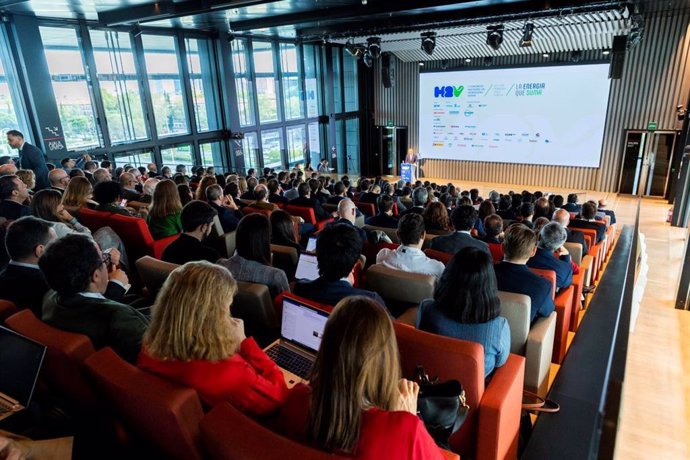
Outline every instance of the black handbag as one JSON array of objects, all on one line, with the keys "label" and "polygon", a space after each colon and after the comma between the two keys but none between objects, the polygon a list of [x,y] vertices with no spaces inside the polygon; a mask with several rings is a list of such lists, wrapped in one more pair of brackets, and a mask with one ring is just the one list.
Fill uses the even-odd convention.
[{"label": "black handbag", "polygon": [[465,420],[469,411],[469,407],[466,402],[465,392],[460,381],[452,380],[440,383],[437,382],[438,378],[431,380],[425,372],[423,366],[416,366],[414,381],[418,383],[420,387],[417,404],[418,415],[424,423],[427,430],[439,447],[449,450],[449,437],[458,430]]}]

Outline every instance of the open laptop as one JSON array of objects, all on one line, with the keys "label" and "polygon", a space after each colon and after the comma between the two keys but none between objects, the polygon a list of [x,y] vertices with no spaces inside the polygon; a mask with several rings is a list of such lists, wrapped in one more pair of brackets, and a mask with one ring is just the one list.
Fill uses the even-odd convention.
[{"label": "open laptop", "polygon": [[274,342],[265,349],[266,354],[279,366],[285,375],[286,382],[290,387],[297,383],[308,380],[310,373],[323,337],[323,333],[329,314],[324,311],[290,298],[283,298],[283,304],[281,331],[281,338]]},{"label": "open laptop", "polygon": [[314,253],[316,250],[316,245],[317,237],[313,237],[313,236],[309,238],[306,250],[307,252]]},{"label": "open laptop", "polygon": [[295,274],[295,279],[310,280],[314,280],[319,277],[317,256],[310,253],[304,252],[300,254],[300,255]]},{"label": "open laptop", "polygon": [[0,420],[8,417],[14,413],[26,408],[30,404],[47,347],[6,328],[0,326]]}]

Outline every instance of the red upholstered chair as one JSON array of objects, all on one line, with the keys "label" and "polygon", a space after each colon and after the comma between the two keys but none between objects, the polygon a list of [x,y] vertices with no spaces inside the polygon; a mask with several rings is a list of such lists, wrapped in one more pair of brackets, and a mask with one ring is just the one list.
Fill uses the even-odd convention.
[{"label": "red upholstered chair", "polygon": [[547,270],[530,268],[531,271],[550,281],[554,298],[555,310],[557,314],[556,331],[554,342],[554,347],[552,357],[552,363],[561,364],[565,355],[567,348],[567,334],[570,329],[570,322],[572,317],[573,301],[573,297],[575,293],[575,287],[571,285],[556,292],[556,273],[552,270]]},{"label": "red upholstered chair", "polygon": [[99,391],[104,397],[110,409],[122,424],[127,433],[128,438],[136,442],[135,450],[150,449],[154,451],[148,458],[190,459],[202,459],[199,424],[203,416],[201,404],[197,394],[194,390],[176,385],[141,370],[124,361],[111,348],[104,348],[87,359],[85,364]]},{"label": "red upholstered chair", "polygon": [[362,253],[366,258],[368,267],[369,266],[376,263],[376,257],[379,251],[384,248],[393,249],[393,250],[397,249],[401,245],[394,243],[389,243],[381,242],[375,245],[370,243],[366,241],[363,246]]},{"label": "red upholstered chair", "polygon": [[499,263],[503,260],[504,252],[502,244],[496,243],[489,243],[488,246],[491,253],[492,257],[494,263]]},{"label": "red upholstered chair", "polygon": [[47,346],[47,350],[42,370],[41,377],[51,393],[55,393],[75,406],[80,411],[90,412],[99,406],[97,397],[85,375],[83,364],[85,360],[95,352],[93,345],[88,337],[84,335],[62,331],[51,326],[38,319],[30,310],[25,309],[7,318],[6,323],[9,327],[19,333]]},{"label": "red upholstered chair", "polygon": [[267,209],[261,209],[249,206],[242,208],[242,213],[245,215],[256,213],[266,215],[264,216],[270,217],[272,211]]},{"label": "red upholstered chair", "polygon": [[366,216],[372,216],[376,215],[376,206],[372,203],[353,201],[357,208]]},{"label": "red upholstered chair", "polygon": [[452,450],[461,456],[483,460],[516,459],[524,378],[525,358],[517,355],[511,354],[503,366],[496,369],[489,385],[485,388],[484,367],[484,355],[482,346],[477,343],[454,339],[421,331],[410,326],[394,321],[394,326],[400,352],[403,377],[412,378],[416,365],[422,365],[430,376],[438,377],[440,381],[456,379],[461,382],[465,390],[470,410],[466,420],[458,432],[451,436],[450,443]]},{"label": "red upholstered chair", "polygon": [[393,214],[394,217],[398,217],[399,213],[399,211],[398,206],[396,202],[395,203],[394,201],[392,210]]},{"label": "red upholstered chair", "polygon": [[438,260],[447,265],[455,254],[448,253],[432,249],[424,249],[424,253],[430,258]]},{"label": "red upholstered chair", "polygon": [[17,308],[13,302],[6,300],[0,300],[0,323],[4,322],[6,318],[11,316],[18,312]]},{"label": "red upholstered chair", "polygon": [[305,222],[310,223],[316,227],[316,231],[321,231],[329,223],[333,221],[332,218],[321,221],[317,221],[313,208],[291,205],[287,205],[286,210],[289,213],[294,216],[298,216],[303,218]]},{"label": "red upholstered chair", "polygon": [[79,211],[78,218],[79,222],[83,225],[89,228],[93,233],[102,227],[107,226],[107,218],[112,214],[108,212],[96,211],[85,207]]},{"label": "red upholstered chair", "polygon": [[596,229],[578,228],[572,228],[575,230],[582,232],[588,240],[589,252],[587,253],[593,257],[592,276],[592,282],[598,281],[599,277],[599,272],[602,266],[604,254],[603,253],[603,241],[597,244],[593,244],[596,240]]},{"label": "red upholstered chair", "polygon": [[144,219],[135,217],[130,217],[116,214],[112,214],[107,220],[107,225],[113,229],[123,241],[127,250],[130,260],[136,260],[147,255],[160,259],[165,248],[171,243],[176,240],[179,235],[174,235],[158,240],[154,240]]}]

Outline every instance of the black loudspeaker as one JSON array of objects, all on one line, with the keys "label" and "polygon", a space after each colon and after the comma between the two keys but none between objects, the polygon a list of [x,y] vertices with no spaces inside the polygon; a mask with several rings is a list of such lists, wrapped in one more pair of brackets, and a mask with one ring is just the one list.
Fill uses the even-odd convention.
[{"label": "black loudspeaker", "polygon": [[381,55],[381,63],[382,81],[385,88],[390,88],[395,86],[395,74],[396,66],[395,62],[396,60],[394,56],[390,53],[386,52]]},{"label": "black loudspeaker", "polygon": [[618,35],[613,38],[611,53],[611,59],[609,73],[609,79],[620,79],[622,76],[627,45],[627,36],[623,35]]}]

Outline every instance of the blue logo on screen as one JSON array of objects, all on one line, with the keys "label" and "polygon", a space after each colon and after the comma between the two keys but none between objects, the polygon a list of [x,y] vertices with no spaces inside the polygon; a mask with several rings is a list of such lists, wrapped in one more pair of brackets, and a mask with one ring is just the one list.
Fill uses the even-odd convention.
[{"label": "blue logo on screen", "polygon": [[465,87],[461,85],[459,86],[455,86],[447,85],[449,86],[434,87],[434,97],[437,98],[442,97],[447,98],[460,97]]}]

